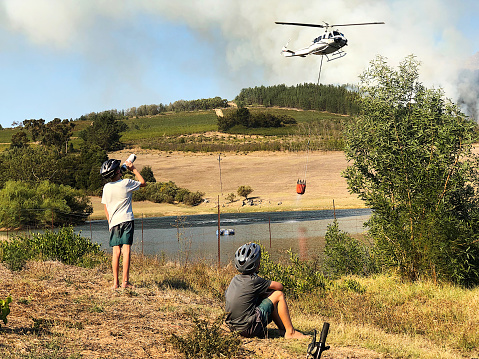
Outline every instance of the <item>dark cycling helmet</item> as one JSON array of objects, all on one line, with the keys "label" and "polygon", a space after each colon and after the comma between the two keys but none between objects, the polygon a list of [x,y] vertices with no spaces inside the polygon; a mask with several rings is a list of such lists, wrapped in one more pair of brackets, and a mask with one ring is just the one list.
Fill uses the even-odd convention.
[{"label": "dark cycling helmet", "polygon": [[241,273],[246,274],[254,273],[257,269],[261,258],[261,249],[259,245],[255,243],[247,243],[238,248],[235,254],[234,260],[236,269]]},{"label": "dark cycling helmet", "polygon": [[108,179],[112,177],[115,174],[116,170],[120,168],[121,161],[119,160],[114,159],[110,159],[102,163],[102,165],[100,171],[100,173],[104,179]]}]

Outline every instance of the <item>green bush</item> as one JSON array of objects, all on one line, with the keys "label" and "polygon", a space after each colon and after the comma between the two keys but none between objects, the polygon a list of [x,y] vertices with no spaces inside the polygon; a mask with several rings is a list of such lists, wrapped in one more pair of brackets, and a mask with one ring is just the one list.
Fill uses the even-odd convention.
[{"label": "green bush", "polygon": [[293,117],[286,115],[277,115],[267,112],[251,113],[246,107],[241,107],[236,110],[227,113],[223,116],[218,116],[218,129],[222,132],[226,132],[236,126],[242,126],[246,128],[275,128],[282,127],[289,125],[297,124],[297,121]]},{"label": "green bush", "polygon": [[[11,298],[10,296],[3,300],[0,299],[0,320],[2,320],[4,324],[7,324],[8,320],[7,321],[7,317],[10,312],[9,304],[12,302]],[[1,329],[1,324],[0,327]]]},{"label": "green bush", "polygon": [[311,292],[320,289],[325,289],[327,286],[327,281],[322,272],[318,270],[315,262],[301,261],[298,255],[293,253],[291,249],[288,251],[290,264],[284,265],[278,262],[273,262],[270,257],[269,253],[262,248],[262,254],[260,270],[260,275],[270,280],[277,281],[283,284],[284,288],[284,292],[293,297],[299,297],[303,294]]},{"label": "green bush", "polygon": [[154,176],[151,166],[146,166],[141,169],[140,174],[144,179],[147,182],[155,183],[156,182],[156,178]]},{"label": "green bush", "polygon": [[82,223],[93,210],[89,198],[81,191],[68,186],[60,185],[45,181],[35,184],[29,182],[17,181],[8,181],[0,192],[0,225],[5,228],[20,228],[26,226],[44,227],[53,225],[57,226],[64,225],[72,225]]},{"label": "green bush", "polygon": [[161,182],[149,183],[146,187],[134,192],[133,199],[136,201],[148,200],[157,203],[168,203],[172,204],[176,202],[188,205],[197,205],[203,200],[204,193],[198,191],[196,192],[192,192],[187,189],[178,187],[174,182],[171,181],[167,182]]},{"label": "green bush", "polygon": [[332,278],[336,278],[342,275],[367,275],[375,271],[373,261],[368,248],[363,243],[340,230],[336,219],[333,223],[328,225],[325,237],[326,244],[324,252],[325,256],[323,267],[325,272]]},{"label": "green bush", "polygon": [[57,260],[70,265],[77,265],[87,267],[92,267],[105,260],[104,254],[97,243],[92,243],[90,239],[74,233],[73,227],[63,227],[57,232],[46,230],[45,233],[37,233],[30,236],[26,235],[16,236],[8,240],[0,242],[0,260],[6,264],[12,270],[21,270],[28,260]]},{"label": "green bush", "polygon": [[179,352],[183,354],[185,358],[234,358],[240,349],[241,345],[241,341],[236,333],[228,333],[221,327],[224,321],[225,315],[219,316],[212,325],[207,320],[198,318],[198,314],[190,313],[194,326],[191,330],[183,336],[179,336],[175,334],[171,334],[169,341]]}]

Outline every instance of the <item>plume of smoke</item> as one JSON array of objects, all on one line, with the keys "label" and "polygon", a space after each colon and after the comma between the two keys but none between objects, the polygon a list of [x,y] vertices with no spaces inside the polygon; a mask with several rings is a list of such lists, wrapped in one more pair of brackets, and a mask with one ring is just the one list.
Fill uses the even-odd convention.
[{"label": "plume of smoke", "polygon": [[457,101],[466,115],[471,116],[476,122],[479,121],[479,69],[477,70],[466,69],[462,71],[459,78],[458,87],[458,91],[459,97]]},{"label": "plume of smoke", "polygon": [[[247,86],[268,85],[282,83],[289,85],[317,81],[320,57],[312,56],[305,58],[283,58],[279,52],[288,40],[292,49],[306,47],[318,34],[318,29],[292,27],[275,25],[273,21],[348,23],[385,21],[386,25],[339,28],[348,37],[347,56],[340,60],[324,63],[321,82],[335,84],[356,83],[360,74],[377,54],[381,54],[393,63],[398,63],[409,54],[415,54],[423,64],[420,76],[426,85],[443,88],[449,97],[458,99],[466,88],[469,94],[478,88],[466,87],[463,80],[457,83],[465,59],[472,53],[471,44],[456,28],[461,15],[471,10],[469,1],[459,2],[452,6],[449,0],[388,1],[362,0],[342,0],[315,2],[308,0],[232,0],[225,2],[221,0],[192,0],[187,2],[164,0],[125,0],[120,2],[111,0],[1,0],[0,5],[0,25],[9,31],[22,34],[37,46],[48,46],[60,51],[74,52],[108,61],[110,67],[118,67],[118,73],[139,72],[144,54],[130,54],[121,47],[112,34],[121,24],[131,29],[123,35],[145,42],[149,38],[142,27],[141,17],[146,16],[188,28],[197,38],[215,48],[215,57],[220,59],[223,81]],[[121,61],[113,53],[122,53]]]}]

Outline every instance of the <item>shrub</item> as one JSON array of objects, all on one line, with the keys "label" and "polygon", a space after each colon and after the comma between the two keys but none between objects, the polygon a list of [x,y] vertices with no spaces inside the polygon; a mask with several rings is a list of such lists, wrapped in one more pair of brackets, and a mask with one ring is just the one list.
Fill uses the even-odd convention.
[{"label": "shrub", "polygon": [[290,265],[285,265],[273,262],[270,257],[269,253],[262,248],[262,254],[260,270],[260,274],[266,278],[275,281],[281,282],[284,287],[284,291],[293,297],[299,297],[303,294],[326,288],[327,283],[322,272],[317,269],[314,262],[301,261],[298,255],[293,253],[291,249],[288,250]]},{"label": "shrub", "polygon": [[179,352],[183,354],[185,358],[234,358],[240,349],[241,341],[236,333],[227,333],[222,327],[225,315],[220,316],[210,325],[208,320],[200,319],[197,314],[190,313],[194,326],[189,333],[186,333],[185,336],[179,336],[175,334],[171,334],[169,341]]},{"label": "shrub", "polygon": [[168,182],[163,182],[149,183],[146,187],[134,192],[133,197],[134,201],[148,200],[157,203],[172,203],[176,202],[183,203],[187,205],[198,205],[202,200],[205,193],[199,192],[193,193],[187,189],[178,187],[174,182],[170,181]]},{"label": "shrub", "polygon": [[227,199],[230,203],[235,201],[236,199],[236,195],[233,193],[229,193],[226,197],[226,201]]},{"label": "shrub", "polygon": [[324,272],[334,278],[344,275],[367,275],[374,271],[373,261],[370,255],[369,249],[363,243],[340,230],[336,219],[333,223],[328,225],[325,237],[326,244],[324,252],[325,256],[324,263]]},{"label": "shrub", "polygon": [[151,166],[144,166],[140,172],[140,175],[143,177],[146,182],[150,182],[155,183],[156,181]]},{"label": "shrub", "polygon": [[[9,304],[12,302],[11,298],[10,296],[3,300],[0,299],[0,318],[3,322],[5,325],[8,322],[7,317],[10,312]],[[0,327],[1,329],[1,324]]]},{"label": "shrub", "polygon": [[8,181],[0,192],[0,223],[2,227],[9,228],[16,228],[28,225],[39,227],[50,225],[59,225],[78,224],[83,222],[93,210],[88,197],[81,191],[68,186],[54,184],[48,181],[43,181],[34,185],[32,183],[19,181]]},{"label": "shrub", "polygon": [[46,229],[45,233],[36,233],[31,236],[27,235],[21,235],[0,243],[1,252],[1,261],[5,263],[12,270],[21,270],[28,260],[57,260],[70,265],[77,265],[87,267],[92,267],[105,260],[104,254],[100,249],[100,245],[96,243],[92,243],[90,239],[74,233],[73,227],[63,227],[57,233]]}]

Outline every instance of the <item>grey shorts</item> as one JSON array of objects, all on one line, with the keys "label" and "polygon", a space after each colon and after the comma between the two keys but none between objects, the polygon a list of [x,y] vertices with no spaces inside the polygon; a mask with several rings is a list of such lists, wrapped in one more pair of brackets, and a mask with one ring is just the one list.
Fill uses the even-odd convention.
[{"label": "grey shorts", "polygon": [[255,309],[255,320],[249,329],[242,332],[240,334],[245,337],[252,337],[265,338],[267,331],[267,326],[272,320],[272,313],[274,309],[274,306],[272,302],[269,298],[265,298]]},{"label": "grey shorts", "polygon": [[134,229],[134,221],[126,221],[128,222],[123,222],[115,226],[110,229],[110,238],[109,243],[110,247],[118,246],[123,244],[132,245],[133,241]]}]

